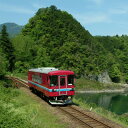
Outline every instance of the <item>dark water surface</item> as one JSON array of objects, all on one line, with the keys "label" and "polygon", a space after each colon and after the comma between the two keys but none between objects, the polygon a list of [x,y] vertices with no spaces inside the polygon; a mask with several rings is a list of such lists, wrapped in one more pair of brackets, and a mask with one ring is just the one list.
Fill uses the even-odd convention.
[{"label": "dark water surface", "polygon": [[86,94],[76,94],[76,98],[79,98],[88,103],[93,103],[110,111],[120,115],[121,114],[128,113],[128,93],[121,94],[117,93],[119,94],[110,93],[94,94],[90,94],[84,93]]}]

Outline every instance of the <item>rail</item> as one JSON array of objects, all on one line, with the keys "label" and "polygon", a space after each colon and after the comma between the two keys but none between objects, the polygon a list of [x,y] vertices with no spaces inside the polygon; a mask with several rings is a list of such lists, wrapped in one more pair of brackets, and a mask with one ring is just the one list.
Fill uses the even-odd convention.
[{"label": "rail", "polygon": [[77,109],[71,106],[67,106],[65,107],[58,107],[59,109],[63,111],[69,115],[73,117],[73,119],[79,121],[79,123],[85,126],[85,127],[92,128],[114,128],[110,126],[94,118],[89,115],[84,113]]},{"label": "rail", "polygon": [[15,86],[19,87],[22,86],[28,88],[29,88],[28,83],[28,81],[15,77],[7,77],[12,80]]}]

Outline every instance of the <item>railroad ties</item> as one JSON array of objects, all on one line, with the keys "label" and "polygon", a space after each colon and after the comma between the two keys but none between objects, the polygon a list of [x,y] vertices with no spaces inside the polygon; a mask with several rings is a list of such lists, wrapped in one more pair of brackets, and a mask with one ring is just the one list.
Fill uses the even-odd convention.
[{"label": "railroad ties", "polygon": [[28,83],[28,81],[15,77],[7,77],[13,81],[14,86],[18,87],[22,87],[29,88]]},{"label": "railroad ties", "polygon": [[108,125],[98,120],[93,117],[90,116],[90,115],[83,112],[77,109],[72,106],[67,106],[65,107],[58,107],[59,109],[67,114],[72,117],[73,120],[78,121],[79,125],[84,127],[85,128],[114,128],[112,126],[108,126]]}]

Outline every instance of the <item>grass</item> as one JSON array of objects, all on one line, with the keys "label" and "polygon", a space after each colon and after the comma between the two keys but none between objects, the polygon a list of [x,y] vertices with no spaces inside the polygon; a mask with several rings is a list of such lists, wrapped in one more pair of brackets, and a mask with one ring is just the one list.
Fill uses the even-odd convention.
[{"label": "grass", "polygon": [[14,72],[12,73],[8,72],[7,75],[11,76],[15,76],[25,80],[29,79],[28,78],[28,73],[27,72],[25,73],[20,73]]},{"label": "grass", "polygon": [[21,90],[13,88],[7,88],[3,87],[2,82],[0,82],[0,118],[0,128],[38,128],[65,128],[64,124],[61,124],[61,122],[55,115],[50,112],[48,108],[41,106],[43,105],[39,103],[27,94]]},{"label": "grass", "polygon": [[107,83],[101,83],[96,81],[88,80],[84,78],[79,78],[81,79],[77,79],[76,82],[76,90],[98,90],[109,89],[113,90],[114,89],[120,89],[121,87],[121,85],[115,83],[111,83],[105,84]]},{"label": "grass", "polygon": [[128,127],[128,116],[122,115],[118,115],[107,110],[101,107],[97,106],[98,105],[91,103],[93,104],[89,104],[82,100],[81,98],[77,97],[77,95],[76,95],[73,100],[74,102],[75,103],[80,105],[80,107],[84,108],[82,109],[86,109],[90,110],[90,108],[92,108],[91,112],[92,111],[108,119],[121,125],[125,127],[125,128]]},{"label": "grass", "polygon": [[[21,91],[20,94],[20,98],[19,96],[17,103],[20,105],[18,106],[22,106],[23,103],[23,108],[25,112],[27,112],[28,117],[31,118],[30,120],[33,125],[36,126],[38,124],[39,127],[49,128],[53,127],[51,128],[58,128],[62,127],[62,128],[65,126],[57,122],[60,122],[55,115],[50,112],[48,108],[44,107],[35,100],[34,100],[26,94],[25,93]],[[23,101],[25,102],[22,102]]]}]

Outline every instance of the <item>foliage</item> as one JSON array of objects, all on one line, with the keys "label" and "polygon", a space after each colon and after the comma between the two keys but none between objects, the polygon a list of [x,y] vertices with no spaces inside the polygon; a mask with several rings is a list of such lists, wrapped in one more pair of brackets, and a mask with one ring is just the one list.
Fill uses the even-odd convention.
[{"label": "foliage", "polygon": [[36,53],[36,46],[35,48],[34,43],[32,39],[28,36],[19,35],[14,38],[12,40],[15,50],[14,55],[15,53],[16,58],[15,59],[16,63],[15,61],[15,66],[16,72],[21,72],[19,73],[25,72],[31,67],[33,67],[34,63],[33,64],[34,57]]},{"label": "foliage", "polygon": [[127,55],[128,51],[128,44],[127,46],[128,40],[128,36],[124,35],[120,36],[117,35],[112,37],[108,36],[99,36],[95,37],[103,46],[107,52],[108,56],[109,55],[107,59],[108,65],[107,63],[108,67],[110,76],[112,78],[113,82],[120,82],[122,80],[127,82],[127,78],[128,66],[128,59]]},{"label": "foliage", "polygon": [[67,126],[65,125],[60,123],[60,120],[53,114],[50,112],[49,114],[49,109],[46,107],[42,106],[42,101],[40,104],[37,100],[33,100],[33,98],[28,94],[22,90],[23,91],[13,88],[4,88],[3,86],[3,82],[0,81],[0,118],[0,128],[38,128],[46,127],[49,128],[63,128]]},{"label": "foliage", "polygon": [[[93,37],[90,33],[81,26],[79,22],[75,19],[71,15],[64,11],[59,10],[55,6],[51,6],[51,7],[39,9],[35,16],[30,19],[28,24],[26,24],[22,31],[22,34],[13,39],[13,42],[16,50],[15,55],[16,53],[16,61],[22,61],[22,63],[28,63],[32,67],[38,67],[53,66],[58,67],[61,69],[67,69],[75,71],[76,75],[78,76],[82,76],[80,75],[85,74],[85,69],[88,74],[91,73],[96,73],[102,71],[101,66],[99,66],[98,58],[100,53],[101,55],[104,50],[104,49]],[[93,69],[92,70],[89,66],[91,63],[93,67]],[[16,44],[18,43],[16,42],[20,42],[20,46]],[[26,39],[28,40],[26,44]],[[25,46],[27,47],[22,47]],[[27,49],[28,51],[25,50]]]},{"label": "foliage", "polygon": [[4,76],[7,70],[8,64],[8,62],[4,53],[3,53],[1,49],[0,50],[0,79],[4,79]]},{"label": "foliage", "polygon": [[5,58],[7,59],[9,64],[8,63],[8,67],[7,67],[9,71],[12,71],[14,67],[14,60],[15,58],[13,53],[14,51],[14,49],[11,42],[10,41],[9,36],[8,38],[8,33],[6,31],[6,27],[7,26],[3,25],[2,32],[1,31],[0,45],[3,53],[5,54]]},{"label": "foliage", "polygon": [[2,87],[3,83],[3,82],[0,81],[0,93],[1,91],[0,95],[1,99],[0,100],[0,126],[1,128],[5,128],[16,127],[21,128],[25,127],[32,128],[32,125],[27,121],[29,120],[22,115],[24,114],[20,114],[14,109],[14,105],[12,104],[13,98],[19,96],[19,92],[15,90],[14,90],[11,88],[6,88]]},{"label": "foliage", "polygon": [[112,65],[112,67],[110,69],[110,77],[112,78],[113,82],[117,82],[116,83],[120,82],[121,74],[121,73],[118,66],[116,65]]},{"label": "foliage", "polygon": [[28,23],[24,27],[21,34],[12,39],[15,50],[16,61],[15,66],[15,70],[20,73],[21,72],[26,72],[30,68],[44,67],[48,67],[53,66],[62,69],[73,70],[76,74],[77,77],[93,75],[97,75],[104,71],[108,72],[113,82],[127,82],[128,63],[128,59],[127,55],[128,51],[128,46],[127,44],[128,40],[128,36],[123,35],[121,36],[112,36],[114,37],[106,36],[98,36],[94,37],[70,14],[64,11],[59,10],[54,6],[45,8],[41,8],[37,11],[36,15],[31,18]]}]

